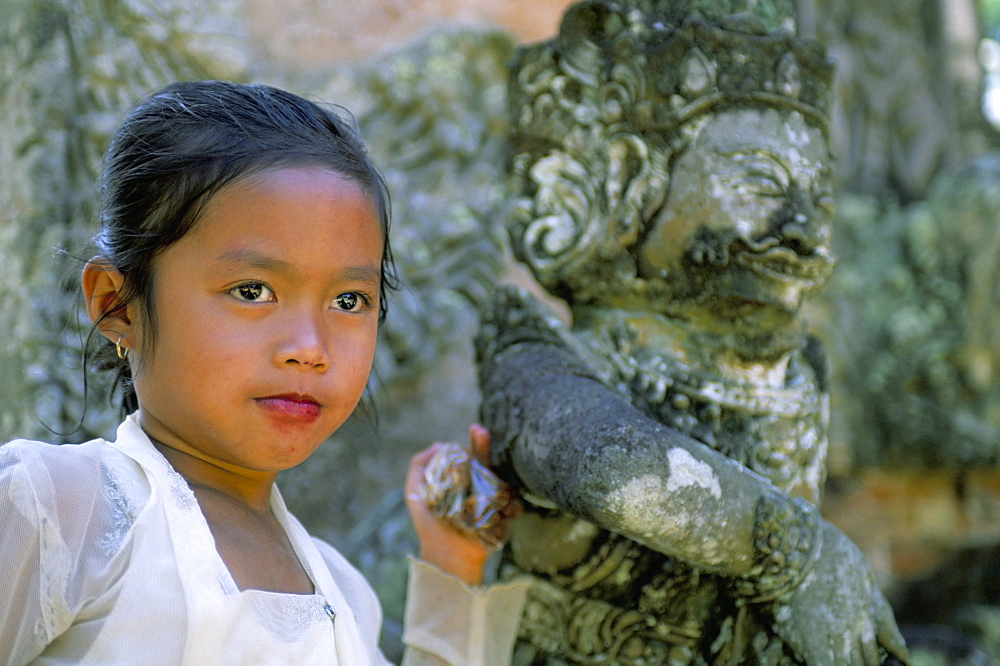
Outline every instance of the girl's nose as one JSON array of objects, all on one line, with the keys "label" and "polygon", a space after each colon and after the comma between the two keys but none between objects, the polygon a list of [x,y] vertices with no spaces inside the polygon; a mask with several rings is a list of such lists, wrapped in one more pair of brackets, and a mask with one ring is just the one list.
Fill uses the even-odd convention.
[{"label": "girl's nose", "polygon": [[286,367],[290,365],[324,370],[328,367],[330,360],[322,324],[313,317],[305,316],[298,316],[287,321],[282,327],[282,333],[279,344],[275,348],[275,363]]}]

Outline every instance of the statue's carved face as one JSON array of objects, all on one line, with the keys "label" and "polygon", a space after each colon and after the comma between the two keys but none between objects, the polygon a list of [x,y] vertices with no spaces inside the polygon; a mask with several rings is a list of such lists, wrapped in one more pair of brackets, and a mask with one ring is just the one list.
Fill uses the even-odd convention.
[{"label": "statue's carved face", "polygon": [[722,112],[703,119],[689,147],[676,159],[671,170],[670,188],[660,213],[651,221],[648,233],[638,249],[639,277],[667,279],[677,297],[703,303],[716,310],[768,305],[793,314],[798,310],[804,294],[824,284],[832,267],[830,252],[832,205],[828,147],[822,132],[806,122],[799,113],[752,108]]}]

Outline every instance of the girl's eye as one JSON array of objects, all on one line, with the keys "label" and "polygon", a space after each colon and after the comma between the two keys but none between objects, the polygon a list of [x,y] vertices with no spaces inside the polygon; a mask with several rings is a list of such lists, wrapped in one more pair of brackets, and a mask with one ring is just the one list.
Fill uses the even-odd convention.
[{"label": "girl's eye", "polygon": [[366,304],[367,299],[361,294],[357,292],[346,292],[339,295],[334,298],[334,304],[338,309],[351,312],[356,311]]},{"label": "girl's eye", "polygon": [[259,282],[248,282],[237,286],[230,290],[230,293],[241,300],[249,302],[267,302],[273,300],[273,295],[269,287]]}]

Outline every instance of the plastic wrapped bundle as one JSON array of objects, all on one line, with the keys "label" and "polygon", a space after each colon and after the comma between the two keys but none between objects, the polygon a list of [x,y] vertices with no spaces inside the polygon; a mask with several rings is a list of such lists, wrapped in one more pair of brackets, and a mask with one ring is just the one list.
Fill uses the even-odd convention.
[{"label": "plastic wrapped bundle", "polygon": [[506,539],[508,518],[519,511],[514,491],[503,481],[472,456],[466,448],[454,443],[445,443],[440,446],[425,468],[425,485],[423,489],[423,501],[433,513],[442,517],[459,530],[475,534],[487,544],[498,548]]}]

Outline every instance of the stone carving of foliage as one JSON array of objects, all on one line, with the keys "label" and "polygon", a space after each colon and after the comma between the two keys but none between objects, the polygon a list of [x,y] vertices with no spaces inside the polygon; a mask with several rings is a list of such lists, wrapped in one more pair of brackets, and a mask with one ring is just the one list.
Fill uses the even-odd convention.
[{"label": "stone carving of foliage", "polygon": [[188,0],[166,3],[143,0],[6,0],[0,30],[0,155],[6,168],[0,189],[0,259],[8,272],[7,287],[0,294],[0,330],[4,330],[0,358],[0,437],[35,436],[53,439],[46,426],[66,434],[75,428],[84,411],[84,381],[90,382],[88,419],[68,440],[104,433],[118,420],[118,410],[106,402],[107,380],[91,372],[85,381],[80,355],[86,330],[76,280],[92,229],[99,163],[108,136],[122,111],[143,93],[176,78],[236,75],[239,59],[221,34],[225,8],[216,3]]},{"label": "stone carving of foliage", "polygon": [[989,154],[963,167],[945,171],[932,183],[928,200],[901,209],[856,196],[843,196],[838,206],[836,249],[841,261],[823,299],[829,310],[815,321],[826,327],[823,337],[831,342],[836,375],[834,421],[846,421],[851,453],[855,464],[921,467],[991,465],[1000,462],[1000,268],[1000,229],[995,222],[1000,212],[1000,155]]},{"label": "stone carving of foliage", "polygon": [[[905,200],[925,197],[932,179],[942,168],[995,142],[982,119],[979,100],[982,74],[974,55],[976,26],[966,27],[964,17],[975,14],[972,0],[904,0],[823,2],[819,0],[797,0],[801,11],[810,15],[810,29],[828,48],[837,65],[832,133],[840,183],[849,191],[880,196],[898,196]],[[974,33],[963,34],[959,27]]]},{"label": "stone carving of foliage", "polygon": [[393,205],[392,243],[402,289],[390,296],[390,309],[376,357],[374,374],[383,384],[416,378],[444,352],[469,335],[478,309],[500,276],[503,242],[492,230],[492,219],[503,193],[506,64],[515,44],[503,33],[440,32],[409,49],[374,64],[347,68],[335,76],[322,96],[348,104],[357,117],[365,141],[388,181]]}]

